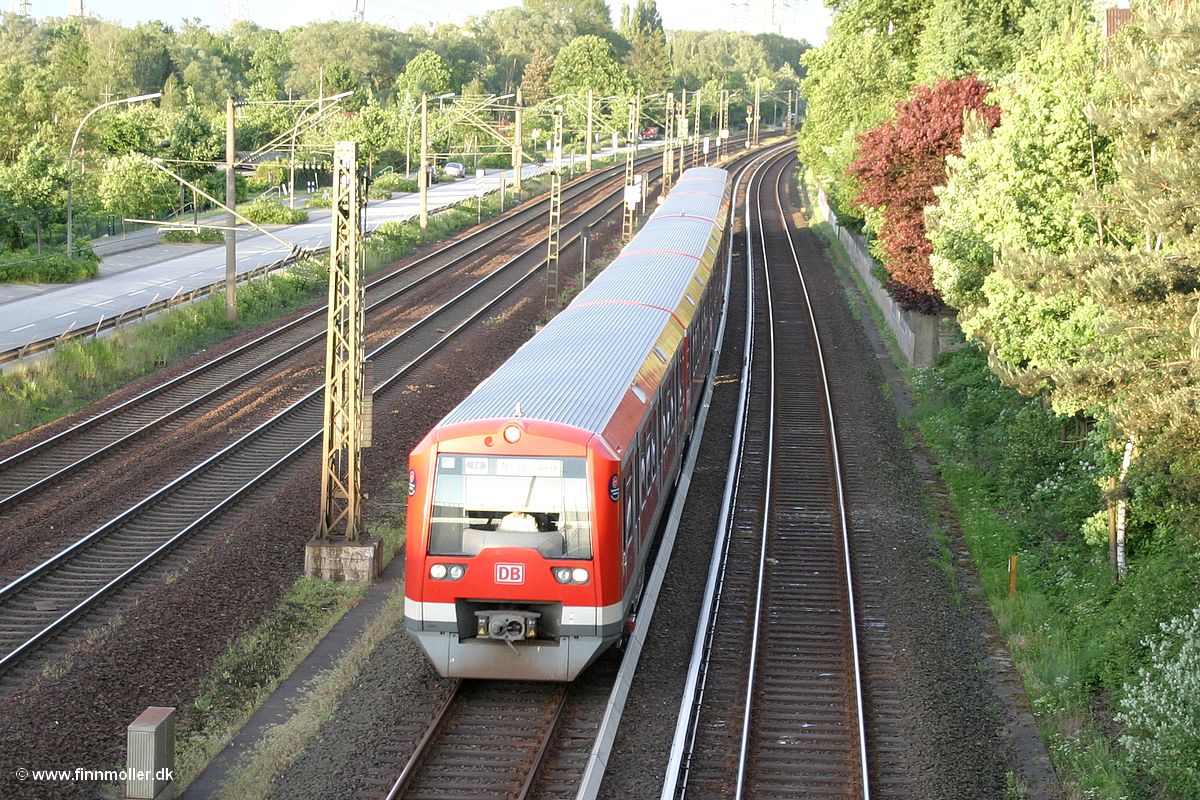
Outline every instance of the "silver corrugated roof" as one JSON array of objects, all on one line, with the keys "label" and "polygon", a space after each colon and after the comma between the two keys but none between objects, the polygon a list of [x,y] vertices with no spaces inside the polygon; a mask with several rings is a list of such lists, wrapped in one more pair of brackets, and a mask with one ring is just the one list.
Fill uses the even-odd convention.
[{"label": "silver corrugated roof", "polygon": [[658,306],[668,310],[674,310],[682,300],[682,296],[697,268],[698,260],[689,256],[666,253],[648,252],[640,252],[620,257],[606,268],[603,274],[607,276],[611,273],[611,280],[593,283],[575,299],[580,304],[617,300],[621,300]]},{"label": "silver corrugated roof", "polygon": [[680,305],[712,232],[709,222],[719,213],[728,173],[717,168],[696,168],[686,171],[669,197],[625,248],[621,255],[540,332],[517,351],[439,424],[443,425],[513,416],[519,403],[522,417],[565,424],[598,433],[602,431],[670,320],[669,312]]},{"label": "silver corrugated roof", "polygon": [[669,318],[663,310],[640,305],[610,303],[572,308],[570,313],[560,313],[441,421],[443,425],[485,419],[513,417],[518,403],[523,418],[558,422],[594,432],[600,432],[656,342]]}]

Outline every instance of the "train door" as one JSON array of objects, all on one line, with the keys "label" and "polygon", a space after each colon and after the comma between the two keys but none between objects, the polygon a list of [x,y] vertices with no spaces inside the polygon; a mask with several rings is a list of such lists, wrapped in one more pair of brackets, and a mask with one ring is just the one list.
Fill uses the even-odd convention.
[{"label": "train door", "polygon": [[626,462],[621,467],[622,492],[621,537],[622,589],[626,589],[631,583],[636,566],[639,543],[640,500],[638,489],[638,468],[639,456],[635,438],[635,443],[626,456]]}]

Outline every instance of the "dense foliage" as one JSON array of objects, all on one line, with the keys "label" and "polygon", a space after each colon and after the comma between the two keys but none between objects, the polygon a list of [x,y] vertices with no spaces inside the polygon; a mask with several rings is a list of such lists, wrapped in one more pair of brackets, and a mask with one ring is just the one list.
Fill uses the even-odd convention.
[{"label": "dense foliage", "polygon": [[281,203],[264,200],[256,200],[238,210],[239,212],[249,220],[260,225],[277,224],[294,224],[308,221],[308,212],[302,209],[293,209]]},{"label": "dense foliage", "polygon": [[895,116],[861,135],[857,155],[847,172],[863,186],[854,202],[880,209],[879,239],[885,265],[891,276],[889,291],[906,307],[936,314],[942,302],[933,284],[929,265],[930,243],[926,236],[924,216],[926,207],[935,204],[934,187],[945,182],[947,156],[958,154],[965,120],[975,120],[975,126],[990,130],[999,123],[999,108],[985,103],[989,88],[973,75],[956,80],[940,80],[933,87],[918,86],[910,99],[897,105]]},{"label": "dense foliage", "polygon": [[[799,139],[801,153],[842,214],[859,219],[889,274],[895,296],[907,305],[952,311],[981,354],[959,355],[935,371],[924,389],[939,404],[925,428],[957,483],[955,499],[976,533],[972,545],[986,577],[1018,551],[1035,590],[1014,605],[997,586],[994,606],[1005,621],[1058,765],[1075,797],[1200,797],[1195,726],[1195,615],[1200,599],[1200,153],[1200,80],[1200,5],[1160,0],[1135,3],[1131,23],[1106,32],[1084,0],[932,0],[838,0],[829,42],[805,55],[807,116]],[[933,102],[948,86],[975,87],[955,104]]]},{"label": "dense foliage", "polygon": [[[599,101],[598,131],[624,130],[628,98],[636,88],[648,93],[685,89],[704,105],[702,120],[711,130],[719,88],[746,89],[756,83],[775,95],[764,106],[797,87],[803,43],[779,36],[665,31],[654,0],[637,0],[615,30],[604,0],[526,0],[522,5],[491,11],[457,25],[419,26],[403,31],[376,24],[329,20],[277,31],[240,21],[217,33],[193,18],[175,26],[149,21],[129,28],[95,18],[37,20],[13,13],[0,16],[0,249],[60,248],[66,237],[66,193],[71,185],[76,242],[115,228],[120,218],[188,215],[212,206],[203,193],[222,197],[226,96],[237,97],[236,147],[241,154],[272,144],[260,170],[270,171],[275,185],[292,175],[291,152],[296,154],[295,182],[300,191],[315,187],[335,140],[356,140],[369,167],[414,170],[419,148],[421,95],[431,97],[430,139],[441,161],[483,162],[510,161],[512,111],[495,113],[496,138],[462,119],[454,104],[522,91],[527,106],[565,92],[581,94],[590,87]],[[567,147],[580,146],[585,109],[567,102]],[[525,136],[548,129],[551,117],[544,111],[528,111]],[[118,102],[87,118],[67,168],[71,139],[88,112],[110,99]],[[124,105],[120,99],[161,91],[161,101]],[[150,170],[155,158],[194,188]],[[739,99],[730,109],[735,125],[745,117],[745,104]],[[345,92],[351,93],[333,106],[320,100]]]}]

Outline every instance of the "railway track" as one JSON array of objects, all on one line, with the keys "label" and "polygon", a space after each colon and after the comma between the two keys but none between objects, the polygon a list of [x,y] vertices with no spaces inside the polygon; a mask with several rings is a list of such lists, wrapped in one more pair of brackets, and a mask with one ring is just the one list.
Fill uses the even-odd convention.
[{"label": "railway track", "polygon": [[[213,407],[273,367],[278,367],[307,351],[323,350],[325,331],[325,309],[322,305],[262,336],[58,434],[0,460],[0,513],[57,485],[61,481],[155,431]],[[503,237],[516,235],[544,224],[547,199],[528,204],[483,231],[450,244],[394,272],[376,278],[366,286],[367,315],[378,314],[399,304],[418,287],[484,253]],[[620,176],[617,167],[611,167],[568,184],[564,191],[566,204],[582,198]],[[640,164],[656,163],[653,155],[640,160]]]},{"label": "railway track", "polygon": [[[377,763],[366,797],[447,799],[468,798],[564,798],[593,797],[609,751],[596,746],[619,722],[624,700],[637,661],[626,663],[637,648],[632,641],[623,661],[611,651],[569,685],[474,681],[452,681],[452,691],[413,748],[397,747],[385,750],[399,776],[385,795],[379,772],[385,766]],[[729,168],[750,167],[761,155],[756,153],[738,160]],[[645,607],[639,612],[648,620],[654,609]]]},{"label": "railway track", "polygon": [[365,792],[364,797],[385,797],[389,800],[482,800],[486,798],[526,799],[574,796],[585,767],[592,738],[604,713],[618,661],[611,653],[570,684],[497,681],[454,681],[448,697],[412,752],[400,762],[399,775],[387,790]]},{"label": "railway track", "polygon": [[[176,548],[233,518],[257,488],[278,477],[293,461],[319,446],[322,408],[319,388],[42,564],[0,589],[0,687],[29,677],[40,665],[30,656],[52,642],[77,621],[90,616],[108,599],[149,567],[160,562]],[[372,391],[383,392],[535,276],[544,265],[544,243],[538,242],[481,278],[458,295],[368,355],[380,380]],[[564,228],[563,247],[573,244],[582,226],[604,218],[621,207],[618,193],[577,218]]]},{"label": "railway track", "polygon": [[788,233],[782,199],[784,182],[794,155],[776,159],[746,197],[751,307],[747,319],[748,354],[744,369],[740,439],[731,456],[723,546],[717,554],[662,797],[792,797],[869,798],[870,793],[852,573],[836,431],[821,348],[802,272]]}]

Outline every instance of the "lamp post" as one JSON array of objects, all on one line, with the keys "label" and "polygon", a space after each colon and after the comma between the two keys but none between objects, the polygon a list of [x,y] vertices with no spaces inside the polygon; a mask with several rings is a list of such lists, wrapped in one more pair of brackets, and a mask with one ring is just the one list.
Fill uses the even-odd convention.
[{"label": "lamp post", "polygon": [[[406,147],[405,151],[406,159],[406,167],[405,171],[406,177],[411,174],[411,134],[413,121],[418,117],[419,108],[414,108],[413,113],[409,115],[408,121],[406,125]],[[427,98],[439,100],[439,109],[440,111],[442,101],[455,96],[455,93],[447,93],[434,98]]]},{"label": "lamp post", "polygon": [[291,132],[290,174],[289,185],[289,207],[294,209],[296,140],[299,126],[305,114],[316,105],[322,105],[321,114],[326,110],[324,103],[328,102],[330,106],[344,98],[352,95],[354,91],[346,91],[328,98],[319,98],[305,106],[297,116]]},{"label": "lamp post", "polygon": [[69,258],[73,253],[73,176],[71,176],[71,169],[73,161],[73,153],[83,126],[92,115],[107,107],[122,104],[132,104],[138,102],[160,98],[163,93],[155,92],[106,102],[92,109],[83,117],[73,137],[69,151],[67,168],[68,176],[67,215],[67,254]]}]

